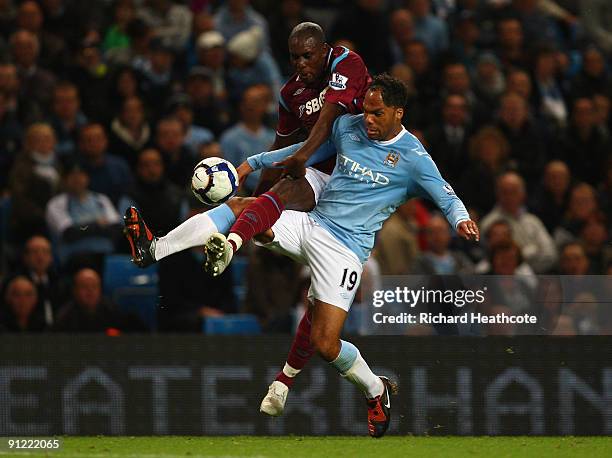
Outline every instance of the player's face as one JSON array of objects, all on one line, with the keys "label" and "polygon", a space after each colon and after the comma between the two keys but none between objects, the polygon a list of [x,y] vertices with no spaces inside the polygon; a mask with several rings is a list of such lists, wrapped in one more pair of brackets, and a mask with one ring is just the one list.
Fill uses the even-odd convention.
[{"label": "player's face", "polygon": [[310,84],[320,79],[323,73],[326,61],[327,48],[324,43],[321,43],[311,37],[305,38],[299,37],[292,39],[289,43],[290,60],[296,71],[300,79],[306,84]]},{"label": "player's face", "polygon": [[385,105],[380,90],[368,90],[365,97],[363,105],[364,123],[368,137],[373,140],[387,140],[391,139],[401,131],[401,122],[403,114],[403,108],[393,107]]}]

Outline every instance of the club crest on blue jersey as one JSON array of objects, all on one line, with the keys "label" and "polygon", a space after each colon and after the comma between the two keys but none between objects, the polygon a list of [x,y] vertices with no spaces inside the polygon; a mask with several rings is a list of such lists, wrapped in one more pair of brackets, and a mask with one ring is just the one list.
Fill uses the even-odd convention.
[{"label": "club crest on blue jersey", "polygon": [[383,163],[384,165],[388,167],[395,168],[400,159],[400,152],[390,151],[387,156]]}]

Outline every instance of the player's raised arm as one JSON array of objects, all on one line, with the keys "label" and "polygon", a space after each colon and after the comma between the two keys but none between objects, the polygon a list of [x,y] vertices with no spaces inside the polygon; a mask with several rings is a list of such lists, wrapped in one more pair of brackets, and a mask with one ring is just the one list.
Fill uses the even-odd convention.
[{"label": "player's raised arm", "polygon": [[415,163],[414,173],[419,186],[425,195],[431,199],[442,211],[449,222],[456,230],[459,235],[466,239],[470,239],[479,240],[479,231],[475,222],[471,220],[467,211],[463,203],[455,193],[453,189],[442,177],[433,160],[428,154],[423,153]]}]

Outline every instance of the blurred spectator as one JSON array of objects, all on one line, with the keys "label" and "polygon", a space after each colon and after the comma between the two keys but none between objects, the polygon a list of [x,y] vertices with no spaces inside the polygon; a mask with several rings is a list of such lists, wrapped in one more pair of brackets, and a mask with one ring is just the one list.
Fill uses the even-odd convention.
[{"label": "blurred spectator", "polygon": [[175,51],[180,51],[184,49],[191,33],[192,21],[192,14],[188,7],[169,0],[147,0],[144,7],[138,8],[138,16],[146,22],[152,29],[155,36],[165,41]]},{"label": "blurred spectator", "polygon": [[454,25],[454,36],[451,42],[451,49],[454,57],[465,65],[471,73],[475,70],[479,50],[477,46],[481,31],[476,19],[475,13],[466,9],[461,12]]},{"label": "blurred spectator", "polygon": [[549,232],[553,234],[555,230],[561,223],[568,205],[571,180],[570,170],[564,162],[557,160],[553,160],[546,165],[542,181],[530,201],[530,208],[539,216]]},{"label": "blurred spectator", "polygon": [[41,107],[36,105],[35,101],[24,97],[21,93],[21,86],[16,66],[11,63],[2,63],[0,60],[0,93],[4,93],[6,111],[21,123],[26,124],[42,117]]},{"label": "blurred spectator", "polygon": [[439,93],[437,73],[433,71],[430,56],[425,45],[422,41],[414,40],[403,47],[404,57],[404,62],[411,68],[414,73],[414,83],[417,91],[419,103],[424,107],[430,106]]},{"label": "blurred spectator", "polygon": [[71,256],[76,255],[94,253],[113,253],[115,241],[121,233],[120,224],[120,218],[108,196],[89,190],[89,176],[77,161],[66,166],[64,181],[65,192],[56,196],[49,201],[46,210],[46,219],[59,260],[63,263]]},{"label": "blurred spectator", "polygon": [[129,48],[130,44],[130,38],[128,35],[127,30],[128,24],[134,19],[135,11],[133,0],[117,0],[114,5],[113,12],[113,22],[107,29],[103,40],[102,47],[105,53],[112,50]]},{"label": "blurred spectator", "polygon": [[511,17],[501,18],[497,25],[497,42],[498,46],[497,53],[504,68],[507,71],[514,68],[528,69],[527,54],[524,45],[524,41],[523,28],[519,20]]},{"label": "blurred spectator", "polygon": [[164,118],[158,122],[156,130],[156,145],[163,157],[165,170],[167,178],[181,189],[186,189],[190,181],[195,161],[185,145],[185,128],[182,122],[176,118]]},{"label": "blurred spectator", "polygon": [[[389,20],[384,8],[384,0],[357,0],[342,10],[342,13],[337,16],[330,33],[331,38],[334,42],[339,39],[347,39],[351,41],[371,72],[375,74],[383,71],[392,65],[393,61],[389,44]],[[365,29],[369,33],[364,33]]]},{"label": "blurred spectator", "polygon": [[428,150],[438,166],[443,177],[452,184],[457,184],[468,166],[467,156],[468,142],[471,132],[471,117],[467,102],[464,95],[446,95],[443,101],[441,123],[434,123],[425,133],[428,146]]},{"label": "blurred spectator", "polygon": [[33,236],[25,242],[22,261],[22,265],[17,271],[17,275],[21,275],[29,279],[36,287],[38,300],[34,313],[39,315],[39,317],[48,326],[53,325],[56,313],[60,305],[61,299],[61,280],[59,274],[53,266],[53,255],[50,241],[46,238],[42,236]]},{"label": "blurred spectator", "polygon": [[542,137],[542,132],[529,116],[528,103],[521,96],[511,93],[507,93],[500,97],[500,103],[498,127],[502,130],[510,145],[510,158],[514,163],[520,175],[525,179],[530,190],[536,184],[540,177],[546,160],[546,154],[545,143]]},{"label": "blurred spectator", "polygon": [[608,243],[609,236],[605,222],[604,217],[591,216],[582,227],[580,233],[580,240],[589,259],[589,263],[591,270],[594,274],[600,275],[605,274],[605,269],[612,259],[612,246]]},{"label": "blurred spectator", "polygon": [[55,151],[56,141],[54,133],[49,124],[37,123],[29,126],[25,134],[23,151],[19,154],[11,171],[10,180],[10,187],[12,199],[11,227],[14,240],[23,241],[34,234],[44,234],[47,230],[45,223],[45,210],[47,203],[58,190],[60,178],[59,167]]},{"label": "blurred spectator", "polygon": [[505,79],[500,67],[499,61],[493,53],[487,52],[480,55],[476,61],[475,65],[474,86],[474,92],[478,98],[485,106],[487,114],[493,112],[497,105],[498,99],[504,91],[506,86]]},{"label": "blurred spectator", "polygon": [[612,79],[606,69],[606,64],[605,59],[600,50],[595,47],[591,46],[585,49],[582,53],[582,66],[580,71],[571,82],[572,94],[573,98],[584,97],[590,97],[596,94],[603,94],[612,95]]},{"label": "blurred spectator", "polygon": [[564,337],[573,336],[577,336],[575,325],[571,316],[565,315],[559,315],[554,328],[551,333],[552,336],[566,336]]},{"label": "blurred spectator", "polygon": [[408,7],[414,17],[415,33],[416,38],[424,42],[432,56],[436,56],[447,49],[449,46],[449,35],[446,23],[434,16],[431,12],[431,5],[430,0],[407,0]]},{"label": "blurred spectator", "polygon": [[557,245],[562,245],[577,238],[582,227],[590,218],[599,216],[600,211],[595,190],[592,186],[586,183],[578,183],[571,189],[567,209],[561,223],[556,229],[554,233],[554,237]]},{"label": "blurred spectator", "polygon": [[605,167],[605,162],[610,153],[611,144],[598,128],[595,122],[595,113],[593,101],[588,98],[578,98],[573,102],[571,121],[562,144],[562,156],[572,171],[574,178],[580,181],[585,181],[595,186],[604,178],[603,171]]},{"label": "blurred spectator", "polygon": [[426,227],[427,244],[428,248],[417,257],[414,265],[413,272],[417,274],[433,275],[432,274],[442,275],[469,274],[473,272],[474,266],[467,256],[462,252],[450,249],[451,235],[450,228],[445,218],[435,213],[430,219]]},{"label": "blurred spectator", "polygon": [[197,159],[198,161],[206,158],[215,157],[219,157],[224,158],[223,152],[219,143],[214,141],[201,146],[198,152]]},{"label": "blurred spectator", "polygon": [[194,9],[193,4],[191,8],[194,13],[192,23],[191,35],[187,43],[185,61],[187,70],[196,64],[197,56],[197,42],[200,36],[215,29],[214,18],[210,12],[206,11],[198,11]]},{"label": "blurred spectator", "polygon": [[578,242],[569,242],[560,248],[559,269],[559,273],[562,275],[571,275],[578,276],[590,273],[590,267],[589,260],[582,245]]},{"label": "blurred spectator", "polygon": [[151,130],[145,119],[145,114],[144,105],[141,99],[135,96],[124,99],[119,115],[113,119],[110,129],[109,148],[115,155],[124,159],[128,164],[133,171],[136,164],[138,153],[148,144],[151,139]]},{"label": "blurred spectator", "polygon": [[470,78],[467,69],[463,64],[456,62],[450,62],[443,67],[443,78],[440,99],[450,95],[459,95],[464,97],[470,117],[470,121],[476,126],[480,124],[485,117],[485,113],[486,107],[481,100],[477,97],[472,88]]},{"label": "blurred spectator", "polygon": [[193,123],[194,119],[194,114],[192,105],[188,95],[182,94],[177,94],[169,101],[169,106],[171,115],[179,119],[183,124],[186,133],[184,143],[193,157],[196,157],[202,145],[208,144],[214,140],[214,135],[209,129],[198,126]]},{"label": "blurred spectator", "polygon": [[268,19],[271,38],[271,47],[273,55],[280,68],[281,74],[286,78],[293,74],[294,71],[290,64],[289,53],[287,44],[289,36],[294,27],[299,24],[308,20],[304,11],[302,0],[281,0],[280,7],[274,9],[273,13]]},{"label": "blurred spectator", "polygon": [[[492,247],[502,244],[514,243],[512,236],[511,228],[508,222],[504,220],[498,220],[490,224],[486,233],[483,233],[483,241],[487,248],[488,256],[480,261],[475,267],[475,272],[480,274],[485,273],[490,273],[493,269],[490,261],[491,257]],[[521,257],[520,261],[514,272],[515,274],[525,276],[533,276],[534,274],[533,270]]]},{"label": "blurred spectator", "polygon": [[602,49],[607,53],[612,53],[612,4],[606,0],[582,0],[579,2],[580,12],[580,19],[586,31],[597,44]]},{"label": "blurred spectator", "polygon": [[112,101],[111,109],[114,114],[121,110],[126,99],[133,97],[137,97],[140,98],[140,77],[136,71],[130,67],[120,65],[115,67],[109,81],[109,94]]},{"label": "blurred spectator", "polygon": [[78,140],[78,132],[80,128],[87,124],[87,119],[80,109],[81,104],[77,87],[73,84],[69,82],[60,82],[55,87],[53,91],[53,99],[51,119],[51,125],[52,125],[58,140],[57,151],[60,156],[73,155],[76,151],[76,144]]},{"label": "blurred spectator", "polygon": [[61,36],[49,32],[44,25],[44,20],[43,12],[38,2],[31,0],[26,0],[20,4],[17,11],[16,24],[17,28],[25,30],[37,37],[40,47],[40,60],[39,62],[42,67],[56,71],[61,71],[64,63],[65,44]]},{"label": "blurred spectator", "polygon": [[105,54],[107,61],[113,64],[128,65],[136,69],[141,69],[149,54],[150,43],[153,37],[153,32],[146,22],[139,18],[131,20],[127,25],[126,32],[128,37],[129,47],[117,47],[112,49],[108,49]]},{"label": "blurred spectator", "polygon": [[414,74],[413,70],[406,63],[399,63],[392,66],[390,74],[394,77],[399,79],[405,84],[408,94],[408,100],[406,105],[409,109],[404,110],[404,115],[402,119],[402,123],[407,129],[411,131],[419,126],[424,125],[425,114],[423,108],[419,102],[419,96],[415,87]]},{"label": "blurred spectator", "polygon": [[214,17],[216,28],[223,36],[227,42],[228,42],[238,34],[254,27],[258,27],[262,30],[264,46],[268,47],[270,42],[267,20],[249,5],[249,0],[229,0],[219,7]]},{"label": "blurred spectator", "polygon": [[383,275],[408,275],[412,270],[413,264],[419,252],[419,246],[417,240],[417,234],[419,230],[418,224],[414,215],[417,203],[414,199],[400,206],[392,216],[384,223],[382,228],[377,237],[374,252]]},{"label": "blurred spectator", "polygon": [[[244,93],[240,105],[240,122],[225,131],[219,140],[225,158],[237,167],[250,155],[269,150],[275,138],[275,131],[264,125],[263,121],[271,98],[270,89],[265,86],[259,85],[250,87]],[[259,173],[252,173],[247,179],[244,184],[246,190],[249,195],[256,187],[259,177]]]},{"label": "blurred spectator", "polygon": [[40,45],[39,40],[35,35],[28,31],[22,29],[13,33],[10,38],[11,52],[18,71],[20,94],[24,98],[32,101],[37,105],[36,110],[41,114],[47,106],[48,107],[52,94],[52,90],[56,80],[52,73],[38,66],[38,61],[40,50]]},{"label": "blurred spectator", "polygon": [[534,279],[524,275],[519,275],[518,269],[522,262],[521,248],[513,241],[501,241],[490,247],[490,256],[489,258],[491,269],[488,274],[500,276],[489,283],[487,293],[487,297],[493,299],[488,299],[502,304],[511,310],[516,314],[520,314],[529,312],[534,300],[535,286]]},{"label": "blurred spectator", "polygon": [[91,120],[107,123],[110,119],[112,115],[110,111],[113,103],[106,97],[100,95],[108,93],[110,81],[109,69],[103,59],[99,39],[94,32],[92,36],[83,38],[78,49],[74,60],[74,64],[70,70],[70,80],[78,87],[81,98],[83,112]]},{"label": "blurred spectator", "polygon": [[213,85],[214,96],[222,99],[227,96],[227,92],[225,80],[225,63],[226,57],[225,40],[219,32],[213,30],[204,33],[199,36],[197,42],[197,65],[207,68],[210,72]]},{"label": "blurred spectator", "polygon": [[610,141],[612,130],[612,119],[610,118],[611,100],[609,96],[602,94],[595,94],[592,98],[594,106],[595,125],[603,137]]},{"label": "blurred spectator", "polygon": [[531,80],[527,72],[523,70],[518,69],[514,69],[509,72],[506,79],[506,91],[509,93],[513,93],[517,94],[523,98],[524,100],[529,102],[531,100],[532,90],[532,85]]},{"label": "blurred spectator", "polygon": [[0,90],[0,192],[6,189],[8,182],[8,175],[15,157],[20,146],[23,133],[21,125],[17,119],[14,112],[9,111],[9,99],[8,95]]},{"label": "blurred spectator", "polygon": [[513,237],[519,246],[523,257],[531,266],[536,273],[544,273],[550,270],[557,258],[556,248],[550,235],[538,217],[526,211],[524,205],[526,197],[526,190],[524,180],[514,172],[509,172],[502,175],[497,179],[496,188],[497,203],[491,212],[484,217],[481,223],[481,230],[486,233],[489,227],[494,221],[504,220],[508,222],[512,230]]},{"label": "blurred spectator", "polygon": [[280,72],[270,53],[262,47],[262,30],[256,27],[236,34],[228,43],[227,48],[229,55],[229,65],[227,73],[228,90],[230,101],[239,102],[244,91],[252,85],[261,84],[269,86],[274,94],[279,94],[282,82]]},{"label": "blurred spectator", "polygon": [[185,192],[169,181],[165,176],[163,158],[158,150],[152,148],[141,151],[137,158],[136,177],[135,182],[121,200],[119,207],[122,214],[129,205],[137,206],[149,226],[155,235],[164,235],[182,221],[187,212]]},{"label": "blurred spectator", "polygon": [[141,84],[141,89],[144,97],[149,107],[155,107],[169,98],[172,92],[174,80],[173,67],[175,57],[169,45],[160,39],[156,38],[151,42],[149,58],[144,62],[140,71],[142,75]]},{"label": "blurred spectator", "polygon": [[393,62],[396,64],[404,60],[403,48],[415,38],[414,31],[414,22],[413,17],[409,10],[400,8],[392,12],[390,16],[390,22],[391,38],[390,43]]},{"label": "blurred spectator", "polygon": [[64,305],[58,314],[58,318],[54,330],[58,332],[81,333],[88,333],[116,331],[123,332],[141,332],[146,329],[137,318],[120,312],[112,302],[102,296],[101,279],[97,272],[87,267],[78,271],[74,276],[73,280],[72,299]]},{"label": "blurred spectator", "polygon": [[209,69],[202,67],[194,67],[189,72],[185,86],[186,93],[189,95],[192,105],[194,114],[194,124],[211,130],[218,137],[228,124],[229,116],[226,108],[214,94],[213,75]]},{"label": "blurred spectator", "polygon": [[501,131],[495,127],[487,126],[480,129],[469,141],[469,159],[468,167],[459,181],[458,186],[459,192],[467,206],[476,210],[482,215],[490,211],[495,204],[495,181],[497,176],[508,168],[509,144]]},{"label": "blurred spectator", "polygon": [[556,132],[564,128],[567,123],[568,113],[568,109],[565,102],[565,95],[560,84],[557,80],[559,71],[555,53],[553,49],[549,48],[542,48],[536,52],[534,60],[534,94],[536,113],[546,121],[551,131]]},{"label": "blurred spectator", "polygon": [[0,319],[0,323],[10,332],[40,332],[45,330],[46,326],[44,320],[40,314],[35,313],[38,298],[35,286],[27,277],[21,276],[17,276],[9,281],[5,291],[4,302],[1,312]]},{"label": "blurred spectator", "polygon": [[89,177],[90,190],[104,194],[110,198],[113,203],[118,202],[119,197],[125,193],[127,189],[131,184],[133,180],[128,164],[121,158],[107,152],[108,140],[104,127],[101,124],[93,123],[82,127],[79,133],[79,152],[85,169]]}]

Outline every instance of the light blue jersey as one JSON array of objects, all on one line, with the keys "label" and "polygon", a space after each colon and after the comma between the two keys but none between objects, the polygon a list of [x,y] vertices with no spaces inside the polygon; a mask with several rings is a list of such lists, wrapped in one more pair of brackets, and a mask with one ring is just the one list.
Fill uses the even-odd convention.
[{"label": "light blue jersey", "polygon": [[[319,162],[337,152],[337,161],[330,180],[321,195],[315,208],[310,214],[312,218],[352,251],[363,263],[368,258],[374,243],[375,235],[385,221],[401,204],[413,197],[430,198],[442,211],[455,230],[459,222],[470,219],[467,211],[461,200],[456,196],[452,188],[441,176],[433,160],[416,137],[403,128],[395,138],[388,141],[376,141],[368,139],[363,122],[363,115],[343,115],[335,121],[330,139],[316,151],[307,164]],[[301,144],[254,156],[247,159],[252,168],[270,167],[273,162],[280,161],[295,152]]]},{"label": "light blue jersey", "polygon": [[451,225],[456,228],[459,222],[470,219],[466,208],[450,186],[441,176],[433,160],[416,137],[404,129],[393,139],[386,141],[369,140],[364,127],[363,115],[345,115],[338,118],[334,124],[331,137],[337,151],[337,162],[331,177],[315,208],[310,214],[312,218],[357,255],[363,263],[368,258],[374,243],[376,232],[381,228],[384,221],[405,201],[414,197],[430,198],[442,211]]}]

